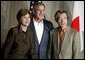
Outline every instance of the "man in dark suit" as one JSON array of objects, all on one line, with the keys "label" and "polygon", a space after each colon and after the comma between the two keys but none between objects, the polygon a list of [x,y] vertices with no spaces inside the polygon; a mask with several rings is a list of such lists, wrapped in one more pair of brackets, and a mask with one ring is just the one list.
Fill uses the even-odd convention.
[{"label": "man in dark suit", "polygon": [[36,57],[38,59],[46,59],[47,52],[47,48],[49,37],[49,31],[53,29],[53,27],[52,23],[44,19],[43,18],[45,14],[45,5],[42,3],[38,3],[40,2],[36,3],[34,6],[33,13],[33,19],[31,20],[30,27],[34,33],[35,35],[35,43]]}]

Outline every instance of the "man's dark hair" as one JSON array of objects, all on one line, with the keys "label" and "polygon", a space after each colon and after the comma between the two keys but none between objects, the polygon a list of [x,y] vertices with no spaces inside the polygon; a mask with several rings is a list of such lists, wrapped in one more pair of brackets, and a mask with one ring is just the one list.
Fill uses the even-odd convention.
[{"label": "man's dark hair", "polygon": [[58,22],[59,14],[66,13],[67,17],[67,21],[68,20],[68,16],[67,11],[63,10],[60,10],[56,11],[56,12],[54,16],[56,22],[57,20]]},{"label": "man's dark hair", "polygon": [[36,2],[33,6],[34,10],[36,10],[36,7],[41,5],[45,7],[45,5],[44,4],[40,2]]}]

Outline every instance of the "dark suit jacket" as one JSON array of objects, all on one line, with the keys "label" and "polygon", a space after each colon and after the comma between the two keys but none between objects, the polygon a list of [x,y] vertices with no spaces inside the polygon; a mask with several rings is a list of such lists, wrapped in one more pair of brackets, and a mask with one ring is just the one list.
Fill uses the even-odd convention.
[{"label": "dark suit jacket", "polygon": [[61,50],[59,49],[58,42],[58,29],[57,28],[53,29],[50,33],[50,38],[48,50],[48,59],[81,59],[79,58],[81,53],[80,48],[80,37],[78,32],[73,29],[69,27],[68,28],[67,30],[66,30],[63,42]]},{"label": "dark suit jacket", "polygon": [[39,59],[46,59],[47,57],[46,58],[47,52],[47,48],[49,37],[50,30],[54,29],[53,28],[53,27],[52,23],[46,20],[43,20],[44,28],[43,34],[42,37],[40,44],[39,44],[38,40],[35,29],[34,25],[33,20],[31,20],[30,27],[34,33],[35,35],[35,46],[36,50],[35,48],[36,54],[36,58]]},{"label": "dark suit jacket", "polygon": [[3,49],[3,58],[6,59],[30,59],[28,58],[33,59],[35,58],[35,53],[34,44],[34,40],[33,33],[30,29],[29,27],[26,32],[25,34],[19,26],[13,28],[12,28],[11,28],[8,33],[5,43]]}]

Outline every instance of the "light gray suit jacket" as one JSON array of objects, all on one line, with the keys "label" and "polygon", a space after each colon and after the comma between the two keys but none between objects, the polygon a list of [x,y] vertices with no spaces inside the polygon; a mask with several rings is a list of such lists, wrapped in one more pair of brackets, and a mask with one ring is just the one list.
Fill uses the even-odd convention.
[{"label": "light gray suit jacket", "polygon": [[80,53],[80,37],[78,32],[73,29],[69,27],[68,27],[67,31],[65,33],[64,39],[61,50],[59,49],[58,44],[58,29],[57,28],[53,29],[50,33],[50,40],[48,44],[49,44],[48,47],[48,56],[47,54],[48,59],[79,59]]}]

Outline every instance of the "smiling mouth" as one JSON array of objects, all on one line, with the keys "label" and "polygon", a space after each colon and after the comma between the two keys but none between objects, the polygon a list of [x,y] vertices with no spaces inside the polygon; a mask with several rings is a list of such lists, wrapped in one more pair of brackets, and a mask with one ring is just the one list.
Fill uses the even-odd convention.
[{"label": "smiling mouth", "polygon": [[61,25],[63,25],[62,23]]},{"label": "smiling mouth", "polygon": [[24,23],[28,23],[30,22],[26,22]]}]

